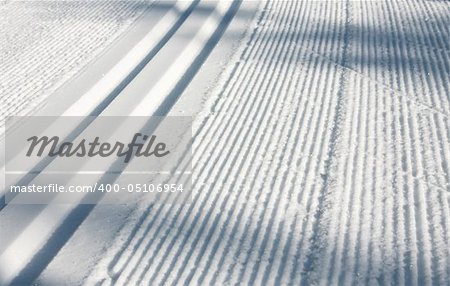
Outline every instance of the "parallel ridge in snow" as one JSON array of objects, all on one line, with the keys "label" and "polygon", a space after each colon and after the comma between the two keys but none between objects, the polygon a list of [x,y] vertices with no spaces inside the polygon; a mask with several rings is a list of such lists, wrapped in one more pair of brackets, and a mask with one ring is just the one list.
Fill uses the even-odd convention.
[{"label": "parallel ridge in snow", "polygon": [[191,205],[154,205],[144,203],[126,226],[102,264],[95,270],[90,279],[106,284],[131,285],[186,284],[323,284],[366,284],[373,283],[417,285],[450,283],[450,114],[448,76],[449,72],[449,7],[444,1],[273,1],[264,4],[256,25],[249,35],[239,59],[233,63],[196,126],[193,169],[194,196]]}]

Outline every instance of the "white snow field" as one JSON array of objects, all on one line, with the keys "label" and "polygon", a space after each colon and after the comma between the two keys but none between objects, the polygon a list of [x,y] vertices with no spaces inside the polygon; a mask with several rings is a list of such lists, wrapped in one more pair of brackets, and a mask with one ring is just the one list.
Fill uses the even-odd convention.
[{"label": "white snow field", "polygon": [[2,104],[0,108],[0,119],[2,128],[5,116],[29,114],[43,103],[43,100],[69,79],[75,75],[97,56],[120,35],[147,9],[148,1],[3,1],[0,5],[0,54],[1,58],[0,73],[0,91]]},{"label": "white snow field", "polygon": [[[194,116],[192,178],[193,194],[184,204],[156,204],[145,200],[124,205],[2,205],[0,212],[0,284],[73,285],[348,285],[450,285],[450,2],[437,0],[389,1],[314,1],[158,1],[143,7],[138,2],[116,1],[84,7],[79,1],[69,3],[93,15],[99,13],[113,23],[110,30],[97,26],[104,35],[87,44],[87,49],[68,45],[61,49],[79,68],[59,70],[60,60],[51,66],[43,59],[44,69],[29,59],[19,64],[20,54],[36,55],[46,49],[49,58],[61,42],[56,39],[20,48],[30,37],[18,40],[11,56],[1,46],[2,61],[10,66],[1,75],[2,117],[41,104],[40,109],[31,109],[27,114],[100,115],[190,115]],[[25,10],[57,6],[68,14],[52,25],[79,41],[96,21],[94,16],[64,27],[75,11],[53,2],[35,2],[26,3],[7,2],[0,7],[0,14],[17,5],[25,5],[0,21],[0,29],[20,31],[30,29]],[[39,74],[34,87],[23,85],[30,75],[15,76],[15,70]],[[33,91],[16,92],[21,85]],[[40,22],[37,16],[30,12],[32,21]]]}]

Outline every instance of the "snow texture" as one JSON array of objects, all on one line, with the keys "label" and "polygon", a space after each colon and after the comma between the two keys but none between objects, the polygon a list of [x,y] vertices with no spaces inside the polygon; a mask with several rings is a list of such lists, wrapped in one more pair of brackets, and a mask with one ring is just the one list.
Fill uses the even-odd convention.
[{"label": "snow texture", "polygon": [[[159,285],[163,284],[240,285],[448,285],[450,281],[450,41],[450,6],[448,1],[343,1],[266,1],[260,3],[258,12],[233,56],[222,60],[224,71],[205,96],[207,102],[195,117],[193,156],[193,195],[188,204],[157,204],[144,200],[132,205],[101,254],[101,258],[83,282],[89,285]],[[0,6],[2,37],[27,37],[16,44],[30,41],[30,49],[18,49],[14,41],[1,47],[5,71],[0,73],[3,116],[27,110],[23,102],[37,102],[83,65],[137,17],[140,5],[126,1],[78,7],[78,3],[32,5],[50,20],[28,27],[33,13],[14,2]],[[177,110],[191,109],[183,91],[199,70],[208,68],[207,57],[220,38],[229,36],[225,30],[240,3],[193,3],[176,11],[182,21],[169,20],[175,28],[157,52],[102,112],[107,115],[168,113],[181,95]],[[14,266],[18,275],[36,262],[33,258],[38,249],[49,249],[45,242],[72,216],[75,233],[88,223],[91,210],[46,206],[17,239],[26,240],[27,230],[42,238],[33,240]],[[7,206],[0,212],[0,219],[13,216],[15,206]],[[75,9],[86,11],[75,17],[59,17],[58,11],[69,16]],[[8,17],[11,8],[22,9],[21,17]],[[45,213],[58,214],[45,226]],[[61,41],[57,36],[62,30],[67,40]],[[68,235],[63,243],[76,244]],[[0,255],[0,261],[6,261],[6,251]],[[60,51],[49,58],[48,50]],[[192,162],[180,162],[181,167]]]}]

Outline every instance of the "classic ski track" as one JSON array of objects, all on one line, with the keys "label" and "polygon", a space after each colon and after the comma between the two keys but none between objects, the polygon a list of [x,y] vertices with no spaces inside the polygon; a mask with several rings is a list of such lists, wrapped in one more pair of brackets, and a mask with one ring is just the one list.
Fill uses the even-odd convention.
[{"label": "classic ski track", "polygon": [[[241,2],[228,3],[224,2],[224,3],[217,4],[217,8],[213,12],[210,17],[203,19],[207,21],[214,19],[215,23],[212,23],[216,26],[205,25],[206,22],[202,22],[202,28],[199,32],[207,32],[202,34],[201,40],[196,38],[199,45],[193,48],[190,52],[196,56],[191,60],[204,59],[200,58],[201,52],[205,51],[204,47],[207,43],[212,46],[211,41],[215,40],[221,28],[221,24],[225,26]],[[50,213],[52,211],[59,211],[55,216],[55,220],[52,223],[59,220],[63,224],[66,217],[75,207],[65,207],[60,211],[58,206],[50,205],[43,211],[46,212],[48,207]],[[21,257],[21,261],[15,261],[14,271],[22,271],[24,267],[28,267],[29,259],[34,259],[34,257],[22,257],[25,255],[31,256],[36,254],[28,253],[24,254],[20,253]],[[41,232],[40,235],[46,237],[51,236],[55,229],[48,227],[36,231]],[[1,257],[3,261],[17,250],[17,249],[9,245],[7,251],[3,252]],[[21,277],[11,276],[17,274],[10,271],[7,277],[2,277],[2,282],[7,283],[12,279],[18,279]],[[41,248],[42,238],[41,236],[36,243],[31,243],[32,247],[36,247]],[[44,223],[41,216],[32,222],[38,226]],[[30,232],[30,229],[37,228],[32,225],[27,226],[25,231]],[[19,234],[21,240],[26,239],[27,235]],[[1,272],[6,271],[4,267]],[[183,17],[184,13],[178,16]],[[205,31],[204,27],[209,29]],[[17,265],[18,262],[22,265]],[[192,6],[190,3],[188,7]],[[23,267],[20,269],[17,267]]]},{"label": "classic ski track", "polygon": [[[289,284],[367,284],[372,283],[417,285],[428,284],[444,284],[450,282],[450,199],[449,144],[450,136],[448,78],[449,67],[448,42],[443,39],[448,31],[448,18],[444,4],[421,1],[382,3],[376,1],[346,2],[294,2],[277,1],[265,3],[239,57],[230,66],[203,115],[197,119],[193,153],[193,198],[189,205],[142,205],[135,215],[133,226],[127,226],[106,260],[111,284]],[[433,25],[417,21],[417,10],[433,18]],[[379,27],[385,34],[365,33],[364,27]],[[105,271],[102,266],[95,273]]]},{"label": "classic ski track", "polygon": [[[450,282],[450,100],[448,77],[450,69],[448,29],[450,20],[449,8],[443,3],[427,1],[338,1],[272,1],[264,3],[239,52],[232,60],[202,114],[196,119],[193,152],[193,194],[189,204],[154,204],[142,202],[88,281],[111,285],[190,284],[252,284],[256,285],[301,284],[371,284],[444,285]],[[423,16],[432,21],[419,21]],[[188,166],[184,160],[179,166]]]},{"label": "classic ski track", "polygon": [[[121,91],[120,87],[128,85],[136,76],[145,64],[147,64],[164,45],[183,23],[192,10],[198,3],[198,1],[193,1],[181,10],[183,12],[175,17],[170,18],[166,16],[156,25],[163,25],[153,27],[145,37],[131,49],[129,53],[123,58],[84,94],[66,110],[62,114],[62,116],[73,116],[86,115],[97,116],[106,110],[110,102],[116,98]],[[0,190],[0,212],[5,206],[4,190]],[[72,128],[77,129],[74,125],[67,129],[67,135],[70,136]],[[39,164],[43,163],[48,165],[49,162],[40,161]],[[154,30],[160,27],[162,33]],[[0,170],[5,171],[5,164]],[[118,85],[111,86],[113,83]],[[27,166],[31,168],[36,166]]]}]

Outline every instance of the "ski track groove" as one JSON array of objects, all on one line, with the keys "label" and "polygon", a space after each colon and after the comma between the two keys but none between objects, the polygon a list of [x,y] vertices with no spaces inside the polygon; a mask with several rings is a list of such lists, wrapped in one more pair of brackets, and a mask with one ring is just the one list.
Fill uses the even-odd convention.
[{"label": "ski track groove", "polygon": [[[144,202],[105,258],[107,269],[103,265],[93,272],[112,285],[157,284],[303,284],[381,284],[442,285],[450,282],[450,175],[449,171],[450,153],[449,86],[447,81],[449,69],[448,43],[445,39],[449,20],[440,3],[422,1],[410,3],[405,1],[383,2],[376,1],[306,2],[275,1],[264,3],[238,57],[233,60],[201,117],[196,119],[193,152],[193,196],[190,204],[158,205]],[[435,24],[419,21],[417,17],[430,17]],[[364,29],[378,27],[380,32],[366,33]]]}]

